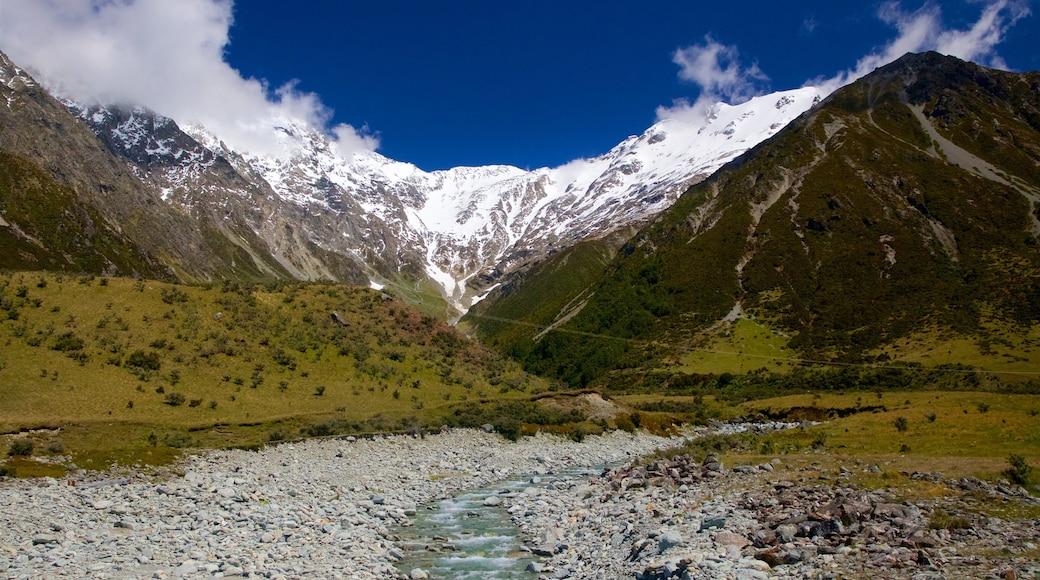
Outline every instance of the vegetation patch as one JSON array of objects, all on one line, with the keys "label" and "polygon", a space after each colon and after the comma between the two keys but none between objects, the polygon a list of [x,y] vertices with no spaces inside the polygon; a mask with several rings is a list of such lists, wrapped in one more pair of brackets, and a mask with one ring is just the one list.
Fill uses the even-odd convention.
[{"label": "vegetation patch", "polygon": [[[154,281],[34,272],[0,272],[0,401],[0,431],[13,432],[45,425],[62,426],[64,447],[78,467],[99,468],[112,464],[157,464],[171,460],[185,447],[247,447],[266,443],[272,432],[280,430],[284,439],[382,430],[400,431],[436,423],[451,405],[494,397],[507,400],[549,390],[550,383],[524,373],[516,363],[467,339],[447,324],[371,289],[329,284],[281,283],[249,286],[231,282],[199,286],[177,285]],[[49,444],[41,440],[36,447],[37,454]]]}]

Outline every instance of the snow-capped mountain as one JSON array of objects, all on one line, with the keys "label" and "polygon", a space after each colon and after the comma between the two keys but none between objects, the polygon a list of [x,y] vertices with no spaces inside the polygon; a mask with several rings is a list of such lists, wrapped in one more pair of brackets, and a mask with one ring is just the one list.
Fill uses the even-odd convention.
[{"label": "snow-capped mountain", "polygon": [[199,124],[179,128],[173,121],[139,108],[66,105],[95,131],[110,150],[127,159],[139,174],[158,183],[167,202],[191,208],[207,206],[211,214],[245,220],[253,231],[270,246],[278,262],[296,277],[341,279],[328,265],[330,255],[353,261],[376,286],[395,285],[418,296],[438,292],[449,305],[449,319],[462,314],[507,275],[561,248],[643,222],[670,206],[684,190],[769,137],[821,99],[821,94],[811,87],[762,96],[736,106],[719,103],[698,119],[664,119],[597,158],[576,160],[560,167],[527,171],[511,166],[460,167],[430,173],[371,151],[341,155],[330,137],[298,120],[287,119],[275,127],[282,151],[272,156],[233,150]]}]

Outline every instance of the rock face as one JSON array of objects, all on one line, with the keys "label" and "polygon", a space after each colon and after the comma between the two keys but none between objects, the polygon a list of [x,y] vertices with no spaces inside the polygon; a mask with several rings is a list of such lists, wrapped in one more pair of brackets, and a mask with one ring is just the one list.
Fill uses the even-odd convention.
[{"label": "rock face", "polygon": [[[96,136],[89,155],[109,151],[105,160],[84,163],[81,154],[68,148],[47,158],[59,162],[55,174],[75,173],[83,166],[111,166],[136,185],[137,202],[159,206],[162,212],[189,222],[179,225],[204,237],[179,246],[187,248],[216,244],[223,256],[177,255],[177,269],[198,278],[223,274],[212,261],[223,258],[232,273],[246,261],[251,274],[304,279],[325,279],[383,286],[395,285],[448,303],[450,318],[460,316],[477,300],[535,262],[582,241],[625,231],[626,236],[673,203],[687,188],[772,135],[818,101],[822,95],[811,87],[759,97],[735,107],[719,103],[701,118],[665,119],[596,158],[576,160],[561,167],[526,170],[510,166],[459,167],[431,173],[370,151],[341,153],[331,136],[299,119],[283,119],[268,128],[279,143],[275,150],[261,154],[240,149],[199,125],[186,126],[139,105],[63,103],[75,118],[51,119],[42,135],[82,132],[85,124]],[[54,100],[32,79],[3,56],[0,73],[10,92]],[[16,115],[15,96],[8,96],[8,112]],[[23,124],[39,123],[40,115],[28,115]],[[113,181],[102,176],[95,180],[110,186]],[[35,127],[24,129],[30,138]]]}]

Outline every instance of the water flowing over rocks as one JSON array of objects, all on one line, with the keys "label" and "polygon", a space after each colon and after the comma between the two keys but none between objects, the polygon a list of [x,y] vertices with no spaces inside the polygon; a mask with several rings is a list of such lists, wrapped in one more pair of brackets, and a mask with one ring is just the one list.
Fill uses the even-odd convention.
[{"label": "water flowing over rocks", "polygon": [[[525,474],[532,485],[519,492],[495,496],[486,509],[505,510],[519,529],[527,554],[540,557],[526,566],[533,578],[739,579],[876,577],[881,578],[1031,578],[1040,575],[1038,522],[989,516],[970,503],[979,498],[1033,514],[1040,503],[1015,485],[916,473],[909,476],[943,491],[910,500],[892,490],[863,490],[848,482],[852,473],[877,471],[873,466],[793,468],[777,458],[757,465],[726,466],[715,454],[698,461],[684,455],[635,466],[630,460],[681,443],[683,439],[617,432],[576,441],[542,435],[512,443],[481,430],[456,430],[426,437],[400,436],[287,443],[258,452],[216,451],[187,458],[178,468],[183,475],[91,474],[77,480],[0,480],[0,578],[90,577],[95,578],[329,577],[348,578],[432,578],[427,569],[394,567],[404,556],[393,530],[409,526],[418,506]],[[554,477],[544,486],[540,477],[577,466],[624,465],[596,476]]]},{"label": "water flowing over rocks", "polygon": [[479,430],[455,430],[422,438],[402,436],[289,443],[254,452],[232,450],[211,452],[185,459],[182,476],[131,475],[112,480],[112,473],[70,480],[0,480],[0,578],[90,577],[95,578],[262,577],[423,578],[424,570],[399,571],[393,566],[402,556],[389,529],[407,524],[419,504],[525,473],[623,462],[660,448],[677,445],[683,439],[619,432],[585,438],[582,443],[539,434],[513,443]]}]

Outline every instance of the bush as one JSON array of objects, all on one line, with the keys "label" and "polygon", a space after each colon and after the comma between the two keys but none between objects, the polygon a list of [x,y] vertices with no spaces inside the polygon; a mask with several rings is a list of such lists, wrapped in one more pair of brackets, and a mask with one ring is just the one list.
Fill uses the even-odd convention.
[{"label": "bush", "polygon": [[929,521],[929,527],[933,529],[960,530],[972,528],[970,520],[963,516],[953,516],[946,511],[941,509],[936,509],[933,513]]},{"label": "bush", "polygon": [[908,420],[904,417],[899,417],[893,422],[898,432],[904,432],[908,430]]},{"label": "bush", "polygon": [[166,435],[163,440],[166,445],[173,448],[182,448],[191,446],[193,442],[188,434],[180,432],[174,432]]},{"label": "bush", "polygon": [[159,369],[161,365],[160,359],[157,353],[146,353],[142,350],[138,349],[129,355],[124,364],[129,367],[134,367],[140,369],[155,371]]},{"label": "bush", "polygon": [[16,477],[16,467],[9,465],[0,465],[0,477]]},{"label": "bush", "polygon": [[1030,482],[1032,472],[1032,468],[1026,461],[1024,456],[1012,454],[1009,458],[1010,467],[1002,473],[1015,484],[1025,486]]},{"label": "bush", "polygon": [[187,398],[182,393],[176,392],[167,393],[165,398],[164,403],[171,406],[178,406],[184,403]]},{"label": "bush", "polygon": [[51,348],[54,350],[62,352],[69,352],[81,350],[84,346],[84,341],[71,332],[66,332],[56,337]]},{"label": "bush", "polygon": [[34,443],[28,439],[17,439],[11,442],[8,452],[8,456],[31,456],[34,449]]},{"label": "bush", "polygon": [[167,304],[181,303],[188,302],[188,295],[175,287],[163,287],[160,292],[162,301]]}]

